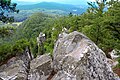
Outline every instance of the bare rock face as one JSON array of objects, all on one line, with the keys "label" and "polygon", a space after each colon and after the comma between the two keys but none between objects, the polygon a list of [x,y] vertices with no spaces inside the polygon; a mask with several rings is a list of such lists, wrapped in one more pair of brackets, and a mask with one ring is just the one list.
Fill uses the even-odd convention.
[{"label": "bare rock face", "polygon": [[[27,78],[26,66],[25,66],[23,61],[22,60],[18,60],[14,62],[14,63],[3,69],[4,70],[0,72],[0,77],[1,79],[0,80],[26,80]],[[6,64],[6,66],[7,66],[7,65]]]},{"label": "bare rock face", "polygon": [[28,71],[29,73],[28,69],[29,71],[28,67],[30,64],[29,63],[32,58],[29,56],[33,54],[29,53],[28,48],[26,48],[26,49],[23,53],[19,54],[15,57],[13,57],[7,61],[7,63],[1,66],[0,67],[0,80],[27,80],[28,76]]},{"label": "bare rock face", "polygon": [[97,47],[91,40],[81,33],[79,33],[75,31],[75,32],[69,34],[63,37],[59,38],[55,46],[53,55],[54,57],[53,63],[54,67],[55,70],[58,71],[56,75],[51,79],[53,80],[119,80],[119,79],[113,72],[110,66],[108,65],[107,60],[107,59],[104,52]]},{"label": "bare rock face", "polygon": [[31,61],[30,66],[30,71],[29,80],[47,80],[47,79],[51,73],[52,71],[51,62],[52,64],[52,58],[50,56],[46,55],[41,55],[43,56],[38,56],[38,57]]},{"label": "bare rock face", "polygon": [[24,63],[24,61],[26,58],[21,60],[20,61],[21,57],[19,59],[16,57],[11,58],[7,63],[8,64],[5,64],[1,66],[0,67],[0,80],[48,80],[48,78],[50,75],[53,69],[51,65],[52,65],[52,58],[49,56],[45,54],[45,55],[38,56],[38,57],[30,61],[29,66],[28,68],[28,62],[26,66],[26,63],[27,59]]}]

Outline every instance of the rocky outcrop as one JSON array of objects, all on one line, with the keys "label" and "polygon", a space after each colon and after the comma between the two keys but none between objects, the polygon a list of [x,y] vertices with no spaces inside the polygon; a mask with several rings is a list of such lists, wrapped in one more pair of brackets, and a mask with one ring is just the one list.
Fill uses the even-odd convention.
[{"label": "rocky outcrop", "polygon": [[54,67],[55,70],[58,71],[56,75],[54,76],[52,80],[118,80],[118,78],[113,72],[111,68],[107,62],[107,59],[104,52],[95,45],[91,40],[81,33],[79,33],[75,31],[75,32],[69,34],[63,37],[59,38],[55,46],[53,55],[54,57],[53,63]]},{"label": "rocky outcrop", "polygon": [[47,80],[52,71],[52,66],[51,68],[52,63],[51,65],[52,61],[52,58],[50,56],[46,55],[41,55],[43,56],[38,56],[38,57],[31,61],[30,66],[30,71],[29,80]]},{"label": "rocky outcrop", "polygon": [[116,59],[120,57],[120,56],[116,54],[119,53],[120,53],[119,49],[118,51],[116,50],[112,50],[112,51],[108,53],[111,57],[112,59]]},{"label": "rocky outcrop", "polygon": [[105,53],[94,44],[91,40],[81,33],[75,31],[69,34],[64,33],[60,35],[59,34],[59,38],[56,43],[53,54],[53,59],[48,55],[46,54],[37,56],[37,57],[33,59],[33,57],[28,48],[25,52],[24,54],[17,55],[17,56],[12,58],[5,64],[1,66],[0,67],[0,80],[120,80],[113,72],[111,67],[108,63],[108,59],[106,58]]},{"label": "rocky outcrop", "polygon": [[15,57],[14,57],[9,60],[7,64],[2,65],[0,68],[0,80],[48,80],[48,78],[52,71],[53,70],[51,66],[52,64],[52,58],[50,56],[46,55],[43,55],[39,56],[36,58],[30,61],[29,66],[30,64],[29,68],[23,60],[19,60]]},{"label": "rocky outcrop", "polygon": [[28,47],[26,47],[26,49],[23,53],[19,54],[16,55],[16,57],[12,57],[11,59],[7,61],[7,63],[1,66],[0,67],[0,78],[3,80],[27,80],[28,78],[29,68],[30,62],[33,58],[33,56],[30,52]]},{"label": "rocky outcrop", "polygon": [[[6,66],[6,68],[2,69],[4,70],[0,72],[0,77],[1,79],[0,80],[26,80],[27,78],[26,66],[22,60],[18,60],[16,61],[12,64],[10,66],[6,65],[3,66]],[[7,66],[8,66],[9,67],[7,67]]]}]

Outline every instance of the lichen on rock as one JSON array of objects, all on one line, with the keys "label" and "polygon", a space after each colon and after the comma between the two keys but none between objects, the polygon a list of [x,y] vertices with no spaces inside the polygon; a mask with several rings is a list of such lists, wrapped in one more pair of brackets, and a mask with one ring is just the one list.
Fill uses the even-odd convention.
[{"label": "lichen on rock", "polygon": [[[58,72],[54,78],[52,79],[55,80],[118,80],[119,78],[113,72],[110,66],[108,65],[107,60],[107,59],[104,52],[100,49],[87,37],[81,33],[74,31],[76,32],[73,32],[64,37],[58,39],[57,43],[56,44],[56,48],[54,48],[54,53],[53,53],[54,58],[53,62],[55,71],[56,70],[58,70]],[[74,78],[74,79],[72,78],[73,76]]]}]

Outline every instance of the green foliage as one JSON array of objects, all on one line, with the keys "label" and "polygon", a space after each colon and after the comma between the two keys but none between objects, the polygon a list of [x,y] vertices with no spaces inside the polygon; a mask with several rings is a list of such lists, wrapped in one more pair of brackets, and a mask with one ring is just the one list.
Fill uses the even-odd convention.
[{"label": "green foliage", "polygon": [[16,28],[15,28],[11,26],[1,26],[0,29],[0,38],[3,37],[7,36],[11,36],[15,31]]},{"label": "green foliage", "polygon": [[112,7],[109,7],[108,12],[106,12],[106,16],[107,18],[105,23],[106,23],[108,29],[111,30],[115,38],[119,39],[120,41],[120,1],[111,1],[110,3],[109,1],[109,5]]},{"label": "green foliage", "polygon": [[38,46],[36,41],[36,37],[35,40],[33,37],[31,40],[30,38],[29,44],[30,42],[30,47],[31,53],[35,56],[33,57],[37,57],[38,51]]},{"label": "green foliage", "polygon": [[[18,31],[20,31],[19,33],[21,33],[23,35],[23,37],[27,38],[27,39],[30,39],[32,37],[33,38],[33,37],[36,38],[39,35],[40,32],[42,32],[43,29],[46,23],[43,22],[46,21],[48,16],[41,13],[36,13],[31,16],[30,18],[28,18],[28,20],[25,21],[21,26],[22,26],[22,29]],[[22,32],[22,33],[21,32]]]},{"label": "green foliage", "polygon": [[23,53],[27,46],[29,46],[29,42],[28,41],[24,39],[19,39],[21,40],[17,40],[16,43],[15,41],[13,45],[11,42],[7,42],[1,45],[0,46],[0,61],[2,61],[10,57],[10,56],[14,56],[18,54]]},{"label": "green foliage", "polygon": [[[5,23],[9,22],[13,22],[14,21],[14,17],[9,17],[8,14],[10,13],[14,13],[14,12],[18,13],[19,11],[20,10],[16,10],[16,5],[18,4],[14,3],[11,3],[11,0],[0,0],[0,11],[1,9],[0,14],[0,21],[5,22],[3,23],[7,22]],[[6,11],[8,13],[6,17]]]},{"label": "green foliage", "polygon": [[19,53],[23,53],[23,51],[27,48],[25,47],[29,46],[29,42],[25,39],[21,39],[17,41],[16,41],[14,45],[12,47],[12,52],[15,54]]},{"label": "green foliage", "polygon": [[7,57],[11,52],[11,45],[7,43],[6,44],[0,45],[0,61],[2,61],[6,59]]},{"label": "green foliage", "polygon": [[[23,23],[20,27],[20,28],[17,29],[16,34],[14,37],[17,39],[22,39],[20,38],[27,39],[30,44],[29,46],[30,46],[31,51],[35,57],[39,54],[43,54],[47,52],[48,53],[49,51],[53,52],[50,50],[51,48],[50,49],[46,49],[45,45],[47,41],[48,43],[48,38],[50,38],[50,34],[51,32],[50,30],[52,29],[50,29],[52,25],[50,25],[54,22],[51,22],[52,17],[42,13],[36,13],[31,16],[24,22]],[[46,42],[42,44],[44,45],[43,48],[40,46],[39,47],[37,41],[37,37],[38,37],[40,32],[42,32],[46,34],[46,38],[47,38]],[[43,51],[44,48],[45,51]],[[47,47],[49,46],[48,44]],[[42,53],[41,52],[42,50]]]}]

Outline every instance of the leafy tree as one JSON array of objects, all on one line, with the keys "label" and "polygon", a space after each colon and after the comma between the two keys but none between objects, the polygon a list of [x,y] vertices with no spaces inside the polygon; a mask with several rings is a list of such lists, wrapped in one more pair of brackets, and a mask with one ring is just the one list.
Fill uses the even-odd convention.
[{"label": "leafy tree", "polygon": [[0,62],[4,61],[9,55],[10,54],[11,56],[10,52],[11,54],[11,45],[9,43],[5,43],[7,44],[0,45]]},{"label": "leafy tree", "polygon": [[[118,0],[110,0],[112,1],[108,2],[109,7],[107,13],[106,11],[105,18],[106,18],[105,22],[104,22],[108,30],[109,29],[111,32],[112,36],[115,41],[114,42],[114,47],[117,51],[118,49],[118,55],[120,55],[120,51],[119,53],[120,47],[120,1]],[[118,58],[119,66],[120,68],[120,57]]]},{"label": "leafy tree", "polygon": [[11,26],[1,26],[0,29],[0,38],[2,38],[10,36],[15,32],[15,28]]},{"label": "leafy tree", "polygon": [[18,54],[16,53],[20,54],[18,53],[23,53],[23,52],[26,48],[27,47],[29,46],[29,42],[25,39],[19,39],[21,40],[17,40],[12,47],[12,53],[14,54]]},{"label": "leafy tree", "polygon": [[108,24],[107,28],[113,32],[114,37],[120,40],[120,1],[118,0],[115,1],[113,0],[108,3],[109,5],[108,12],[106,12],[106,16],[104,16],[108,18],[107,19],[105,23],[106,23],[107,26]]},{"label": "leafy tree", "polygon": [[92,30],[93,35],[92,33],[93,37],[92,36],[93,39],[92,40],[100,47],[102,48],[104,46],[101,46],[102,41],[105,42],[103,40],[105,39],[102,39],[106,37],[102,35],[105,35],[107,33],[104,31],[109,31],[107,30],[106,29],[104,25],[104,21],[103,23],[104,19],[104,16],[103,18],[104,14],[104,10],[106,5],[106,0],[101,1],[97,0],[95,1],[97,2],[93,2],[89,3],[88,1],[88,5],[90,5],[90,8],[88,10],[88,16],[90,14],[94,14],[95,18],[92,19],[91,29],[89,30]]},{"label": "leafy tree", "polygon": [[[88,11],[87,15],[94,14],[94,16],[95,18],[91,20],[91,24],[89,26],[85,26],[83,29],[83,33],[87,35],[90,38],[102,49],[103,49],[107,56],[108,57],[109,57],[107,53],[114,49],[120,50],[120,23],[119,25],[120,21],[120,1],[118,0],[112,0],[109,2],[104,1],[100,2],[96,1],[96,3],[87,3],[91,6],[89,10]],[[104,11],[106,10],[104,9],[107,5],[108,9],[109,10]]]},{"label": "leafy tree", "polygon": [[[16,5],[18,4],[14,3],[11,3],[11,0],[0,0],[0,21],[5,22],[3,23],[8,22],[13,22],[14,21],[14,17],[11,17],[7,14],[11,13],[15,13],[14,12],[18,13],[19,11],[20,10],[16,10]],[[7,12],[7,13],[6,14],[6,12]]]}]

